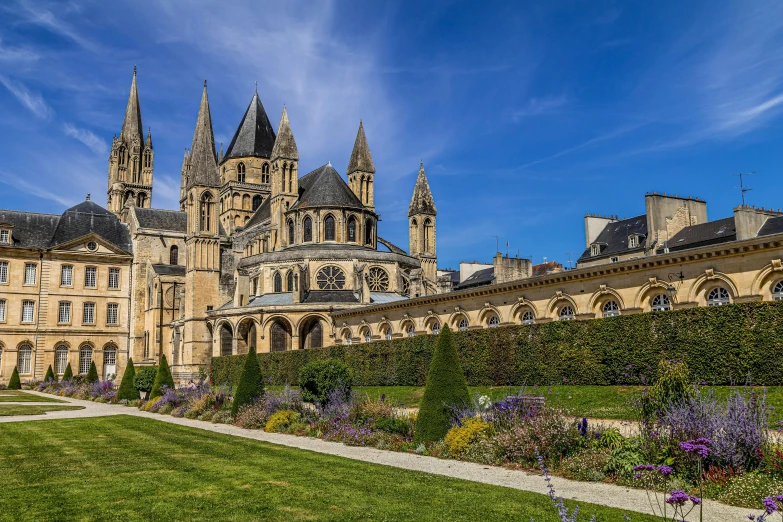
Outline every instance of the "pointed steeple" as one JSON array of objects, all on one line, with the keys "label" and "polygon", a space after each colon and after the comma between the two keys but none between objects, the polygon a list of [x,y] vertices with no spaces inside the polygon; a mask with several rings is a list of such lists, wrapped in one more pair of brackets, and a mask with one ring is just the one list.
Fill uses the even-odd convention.
[{"label": "pointed steeple", "polygon": [[227,149],[224,159],[253,156],[254,157],[270,158],[275,142],[275,134],[268,117],[260,100],[257,92],[255,92],[234,136]]},{"label": "pointed steeple", "polygon": [[139,142],[143,141],[142,128],[141,113],[138,96],[136,69],[134,65],[134,70],[131,88],[126,108],[126,111],[120,136],[122,140],[129,144],[132,143],[134,138],[138,138]]},{"label": "pointed steeple", "polygon": [[436,215],[437,212],[434,201],[427,179],[423,166],[423,162],[421,162],[419,171],[413,194],[409,208],[408,217],[418,214]]},{"label": "pointed steeple", "polygon": [[348,166],[347,171],[348,175],[357,171],[375,174],[376,171],[363,126],[363,124],[360,119],[360,124],[355,142]]},{"label": "pointed steeple", "polygon": [[147,137],[145,141],[145,148],[153,149],[153,146],[151,136],[151,130],[148,126],[148,132]]},{"label": "pointed steeple", "polygon": [[207,92],[207,84],[205,79],[203,92],[191,149],[188,159],[189,167],[188,186],[196,185],[219,186],[218,168],[212,124]]},{"label": "pointed steeple", "polygon": [[299,160],[298,150],[291,130],[286,108],[284,106],[275,141],[271,154],[271,159],[280,158],[294,160]]}]

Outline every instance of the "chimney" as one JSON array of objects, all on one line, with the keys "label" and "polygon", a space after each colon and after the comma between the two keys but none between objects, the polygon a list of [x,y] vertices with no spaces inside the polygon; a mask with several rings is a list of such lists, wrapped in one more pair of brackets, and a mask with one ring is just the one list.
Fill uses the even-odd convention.
[{"label": "chimney", "polygon": [[756,237],[760,229],[769,217],[779,217],[781,214],[770,209],[766,210],[762,207],[761,209],[749,206],[739,206],[734,208],[734,218],[737,237],[737,240],[743,240]]},{"label": "chimney", "polygon": [[515,258],[505,257],[499,252],[497,252],[493,262],[495,279],[493,284],[497,284],[531,277],[532,273],[532,262],[524,258]]},{"label": "chimney", "polygon": [[613,222],[617,221],[617,219],[611,216],[606,217],[595,214],[587,214],[584,219],[586,244],[586,248],[590,248],[590,246],[597,238],[607,225]]}]

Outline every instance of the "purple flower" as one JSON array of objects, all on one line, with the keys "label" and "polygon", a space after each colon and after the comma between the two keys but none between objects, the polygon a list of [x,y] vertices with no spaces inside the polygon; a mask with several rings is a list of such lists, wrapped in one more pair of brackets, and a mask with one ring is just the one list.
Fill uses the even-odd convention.
[{"label": "purple flower", "polygon": [[767,514],[771,514],[775,512],[780,508],[773,497],[768,497],[763,499],[763,503]]},{"label": "purple flower", "polygon": [[684,441],[680,443],[680,447],[684,452],[694,454],[701,458],[704,458],[710,455],[711,451],[709,447],[710,442],[709,439],[699,438],[700,439]]},{"label": "purple flower", "polygon": [[657,468],[658,472],[665,477],[669,477],[673,472],[674,470],[670,466],[662,465]]},{"label": "purple flower", "polygon": [[689,496],[689,500],[695,505],[698,505],[702,503],[702,501],[699,497],[693,496]]},{"label": "purple flower", "polygon": [[666,503],[673,505],[682,506],[690,499],[689,495],[682,490],[675,490],[670,492],[670,496],[666,499]]},{"label": "purple flower", "polygon": [[633,471],[651,471],[655,470],[655,466],[651,464],[645,464],[641,465],[637,465],[632,467]]}]

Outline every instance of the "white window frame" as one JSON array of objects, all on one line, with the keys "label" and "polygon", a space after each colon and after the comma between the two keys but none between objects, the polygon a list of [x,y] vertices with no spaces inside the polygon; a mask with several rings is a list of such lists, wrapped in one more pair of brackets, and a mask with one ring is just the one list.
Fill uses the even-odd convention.
[{"label": "white window frame", "polygon": [[415,326],[412,324],[410,324],[406,329],[407,338],[408,337],[415,337],[416,335]]},{"label": "white window frame", "polygon": [[435,321],[431,327],[431,331],[432,335],[439,335],[441,328],[439,321]]},{"label": "white window frame", "polygon": [[73,265],[61,265],[61,281],[60,286],[65,287],[73,287]]},{"label": "white window frame", "polygon": [[611,317],[615,317],[620,315],[618,303],[614,300],[608,300],[603,304],[602,309],[602,317],[606,318]]},{"label": "white window frame", "polygon": [[0,243],[7,244],[11,243],[10,242],[10,231],[7,229],[2,229],[4,230],[0,230]]},{"label": "white window frame", "polygon": [[636,235],[630,235],[628,241],[628,247],[630,248],[634,248],[638,247],[638,236]]},{"label": "white window frame", "polygon": [[[21,323],[33,323],[35,320],[35,301],[31,300],[22,300],[22,310]],[[29,319],[24,318],[26,317],[25,312],[29,309]]]},{"label": "white window frame", "polygon": [[17,370],[19,374],[28,375],[32,373],[32,347],[28,344],[24,344],[18,348],[18,355]]},{"label": "white window frame", "polygon": [[562,321],[575,320],[575,313],[573,308],[570,304],[566,304],[559,309],[558,316],[558,320]]},{"label": "white window frame", "polygon": [[393,334],[391,328],[387,328],[385,331],[385,335],[384,336],[386,340],[392,340],[393,336]]},{"label": "white window frame", "polygon": [[114,267],[110,267],[108,273],[108,289],[115,290],[120,288],[120,268]]},{"label": "white window frame", "polygon": [[458,323],[458,331],[467,331],[469,326],[468,320],[463,315],[463,317]]},{"label": "white window frame", "polygon": [[9,265],[8,261],[0,261],[0,284],[8,284]]},{"label": "white window frame", "polygon": [[598,256],[600,253],[600,246],[597,244],[592,244],[591,247],[591,257]]},{"label": "white window frame", "polygon": [[0,299],[0,323],[5,323],[6,321],[7,307],[7,301],[4,299]]},{"label": "white window frame", "polygon": [[92,347],[88,345],[85,345],[80,348],[79,353],[79,375],[84,375],[88,373],[93,359],[93,351]]},{"label": "white window frame", "polygon": [[[85,269],[84,287],[93,289],[97,288],[97,266],[86,266]],[[90,285],[89,276],[91,273],[93,274],[92,285]]]},{"label": "white window frame", "polygon": [[496,314],[492,314],[487,322],[488,328],[497,328],[500,324],[499,318]]},{"label": "white window frame", "polygon": [[[82,323],[88,325],[95,325],[95,309],[96,307],[94,302],[84,302],[83,305],[83,318]],[[89,314],[87,313],[89,309]]]},{"label": "white window frame", "polygon": [[68,347],[62,344],[55,347],[55,358],[54,371],[58,376],[63,374],[68,363]]},{"label": "white window frame", "polygon": [[364,336],[364,342],[367,343],[371,342],[371,334],[369,330],[366,330]]},{"label": "white window frame", "polygon": [[776,284],[772,287],[772,299],[775,300],[783,300],[783,280],[776,282]]},{"label": "white window frame", "polygon": [[[120,324],[119,317],[119,303],[107,303],[107,309],[106,324],[110,326],[117,326]],[[112,310],[114,310],[114,321],[112,321]]]},{"label": "white window frame", "polygon": [[24,285],[28,286],[32,286],[36,284],[37,276],[37,263],[26,263],[25,266],[24,281]]},{"label": "white window frame", "polygon": [[651,299],[651,311],[667,311],[671,310],[671,304],[669,299],[667,295],[663,294],[658,294]]},{"label": "white window frame", "polygon": [[71,320],[71,302],[65,301],[60,301],[58,304],[58,324],[70,324]]},{"label": "white window frame", "polygon": [[706,302],[707,306],[720,306],[730,304],[730,294],[728,290],[722,286],[718,286],[711,289],[708,293],[706,298]]},{"label": "white window frame", "polygon": [[352,345],[352,336],[350,332],[347,332],[344,337],[344,341],[346,345]]},{"label": "white window frame", "polygon": [[533,324],[535,321],[535,317],[534,313],[530,310],[527,310],[522,314],[521,319],[521,324]]}]

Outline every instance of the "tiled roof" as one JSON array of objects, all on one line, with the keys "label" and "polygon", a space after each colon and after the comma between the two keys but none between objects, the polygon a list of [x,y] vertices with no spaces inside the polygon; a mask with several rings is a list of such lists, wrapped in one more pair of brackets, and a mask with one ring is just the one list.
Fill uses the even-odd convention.
[{"label": "tiled roof", "polygon": [[758,232],[758,236],[764,236],[783,233],[783,216],[778,217],[771,217],[767,219]]},{"label": "tiled roof", "polygon": [[291,208],[295,209],[315,207],[336,207],[362,209],[363,205],[357,197],[351,190],[343,179],[331,165],[327,164],[311,172],[299,179],[300,195]]},{"label": "tiled roof", "polygon": [[532,266],[532,277],[544,275],[550,272],[558,269],[562,269],[562,265],[554,261],[544,262],[546,263],[537,264]]},{"label": "tiled roof", "polygon": [[275,134],[257,93],[255,93],[224,156],[223,161],[230,158],[234,158],[251,156],[269,158],[275,143]]},{"label": "tiled roof", "polygon": [[132,252],[132,244],[128,228],[112,213],[91,201],[85,201],[66,210],[60,218],[51,240],[49,247],[54,247],[93,233],[99,236],[110,243],[128,252]]},{"label": "tiled roof", "polygon": [[163,230],[181,233],[185,233],[187,229],[187,216],[186,212],[170,210],[141,208],[135,206],[133,209],[140,227],[158,230]]},{"label": "tiled roof", "polygon": [[[644,242],[648,232],[646,214],[643,214],[638,216],[609,223],[605,227],[594,242],[600,246],[600,254],[596,256],[591,256],[591,249],[587,247],[576,263],[583,262],[637,250],[643,250],[644,246]],[[639,246],[634,248],[628,248],[628,242],[629,236],[633,234],[643,236],[639,241]]]},{"label": "tiled roof", "polygon": [[667,243],[669,250],[674,251],[702,246],[727,242],[736,240],[736,229],[733,216],[701,224],[689,226],[684,228],[672,237]]},{"label": "tiled roof", "polygon": [[11,223],[13,226],[12,232],[13,246],[24,248],[46,249],[47,248],[56,228],[60,218],[60,215],[45,214],[8,210],[0,210],[0,223]]},{"label": "tiled roof", "polygon": [[271,198],[268,198],[262,202],[262,203],[255,212],[248,222],[244,225],[244,229],[247,229],[258,224],[260,224],[270,219],[271,217]]},{"label": "tiled roof", "polygon": [[455,289],[462,289],[489,284],[495,279],[494,267],[479,270],[467,278],[456,286]]},{"label": "tiled roof", "polygon": [[310,290],[303,301],[305,303],[358,303],[359,301],[358,296],[351,290]]},{"label": "tiled roof", "polygon": [[396,293],[390,292],[370,292],[370,299],[372,304],[382,304],[405,300],[410,298]]},{"label": "tiled roof", "polygon": [[280,305],[293,304],[293,298],[292,293],[288,292],[282,293],[271,293],[253,297],[249,300],[248,304],[249,306],[272,305]]}]

